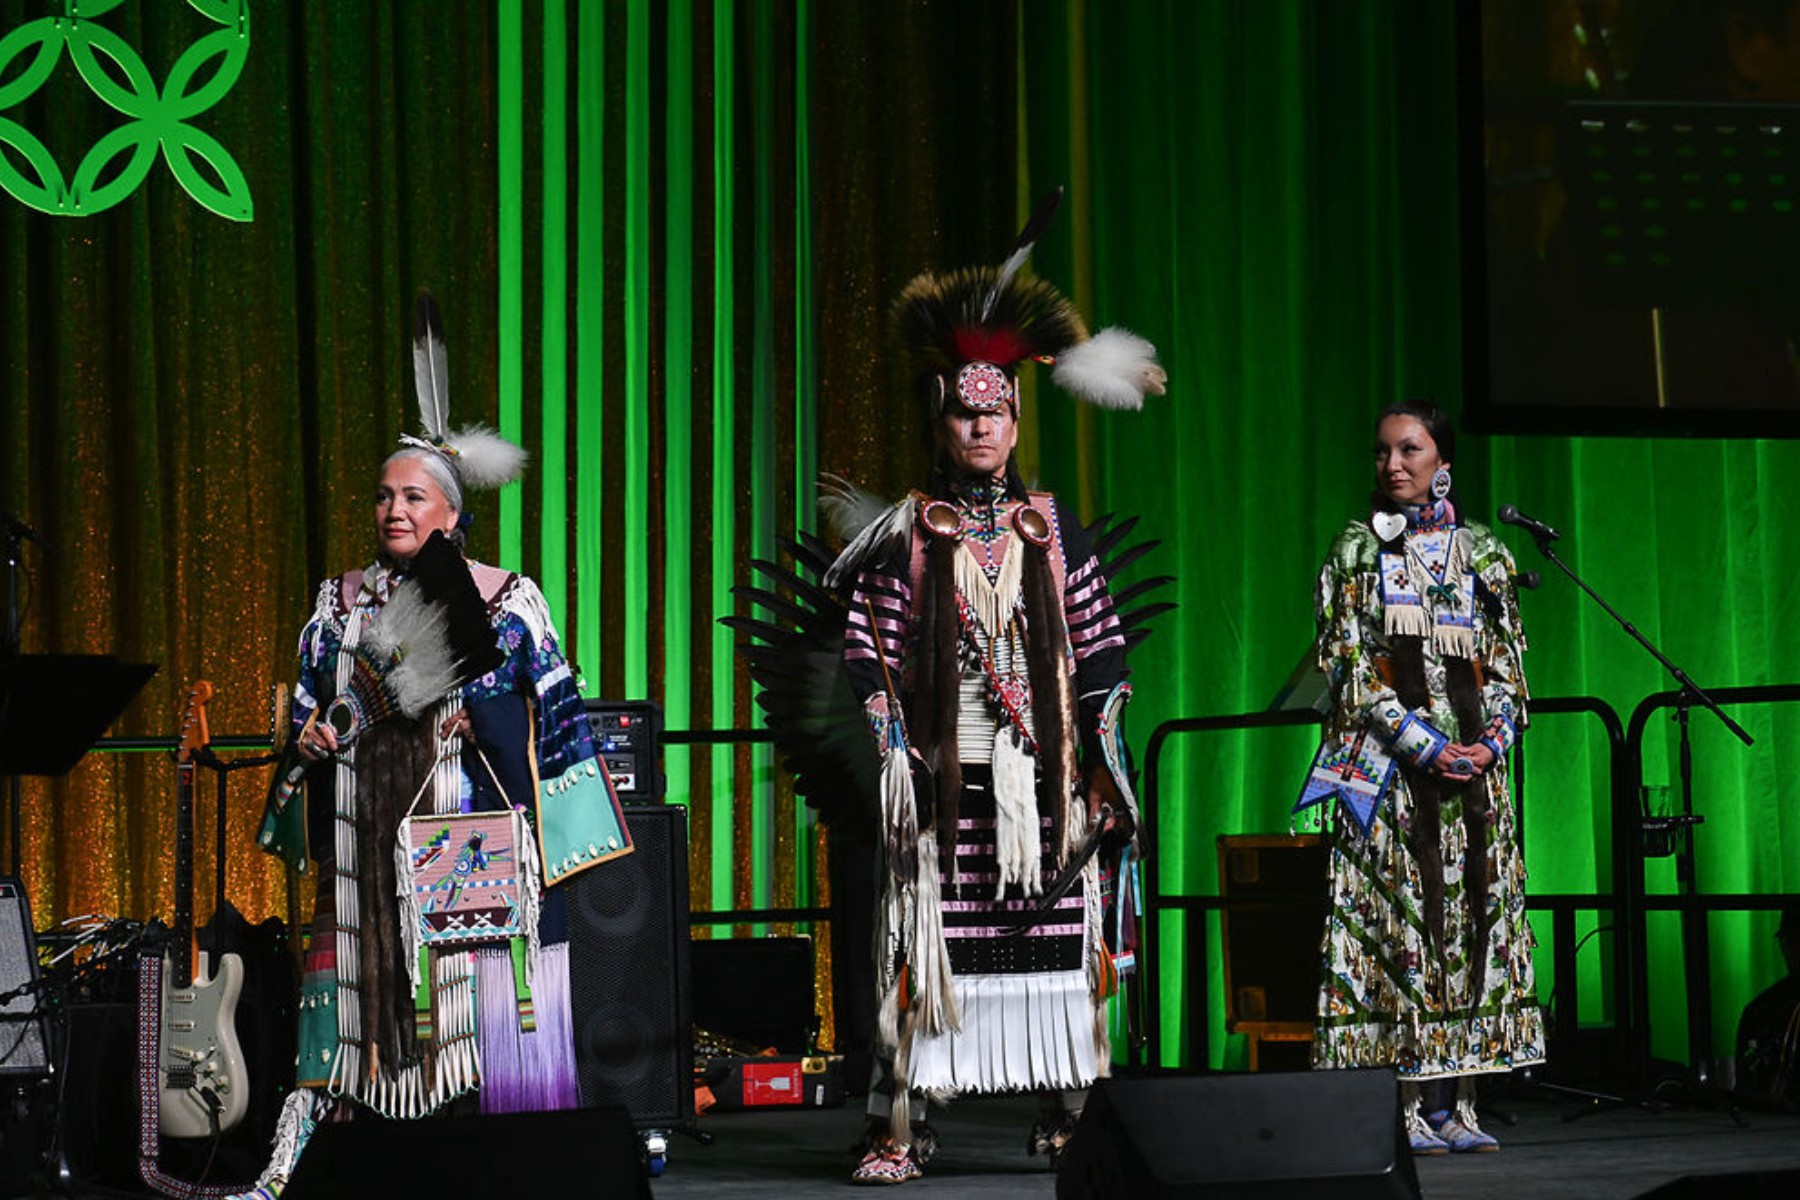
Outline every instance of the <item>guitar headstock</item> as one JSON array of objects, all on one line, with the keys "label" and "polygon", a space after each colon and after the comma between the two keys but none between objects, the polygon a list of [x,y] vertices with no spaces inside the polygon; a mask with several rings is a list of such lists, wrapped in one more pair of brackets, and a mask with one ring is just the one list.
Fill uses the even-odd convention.
[{"label": "guitar headstock", "polygon": [[211,684],[204,680],[196,680],[190,689],[180,735],[181,740],[177,755],[178,762],[188,763],[195,752],[205,747],[210,741],[205,707],[211,700],[214,690]]}]

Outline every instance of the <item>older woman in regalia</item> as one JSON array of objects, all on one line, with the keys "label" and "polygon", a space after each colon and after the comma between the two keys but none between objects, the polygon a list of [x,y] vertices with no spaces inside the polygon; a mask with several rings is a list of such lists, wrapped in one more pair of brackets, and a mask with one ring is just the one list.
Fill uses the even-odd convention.
[{"label": "older woman in regalia", "polygon": [[298,1085],[283,1113],[275,1159],[260,1184],[277,1193],[315,1120],[364,1108],[391,1118],[419,1118],[458,1103],[491,1112],[568,1108],[579,1103],[570,1016],[566,921],[558,882],[631,850],[621,811],[593,745],[585,711],[542,594],[529,577],[464,559],[465,489],[497,487],[521,474],[524,452],[481,427],[449,430],[442,342],[430,297],[422,295],[414,355],[424,436],[410,437],[383,464],[372,496],[376,559],[365,568],[323,581],[299,643],[299,674],[292,711],[292,756],[273,790],[260,837],[266,849],[318,866],[317,904],[303,971]]}]

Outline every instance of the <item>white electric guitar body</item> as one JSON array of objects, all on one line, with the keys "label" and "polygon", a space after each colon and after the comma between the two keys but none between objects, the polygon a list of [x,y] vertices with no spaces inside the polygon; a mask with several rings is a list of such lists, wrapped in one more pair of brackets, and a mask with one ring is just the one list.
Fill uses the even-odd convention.
[{"label": "white electric guitar body", "polygon": [[222,1133],[231,1129],[245,1117],[249,1099],[243,1055],[236,1032],[235,1013],[245,975],[242,961],[236,954],[224,954],[216,976],[209,975],[209,955],[200,951],[197,968],[188,987],[177,986],[173,958],[164,962],[159,1065],[160,1090],[159,1128],[164,1137],[210,1137],[214,1131],[212,1116],[215,1101],[218,1109],[217,1129]]},{"label": "white electric guitar body", "polygon": [[236,1029],[236,1009],[245,971],[240,956],[225,953],[214,976],[206,952],[198,953],[198,970],[194,965],[192,898],[194,752],[208,744],[205,707],[212,694],[211,684],[197,680],[190,694],[177,761],[178,798],[176,840],[175,912],[169,950],[163,965],[158,1045],[159,1131],[169,1138],[209,1138],[234,1128],[246,1115],[249,1100],[245,1064]]}]

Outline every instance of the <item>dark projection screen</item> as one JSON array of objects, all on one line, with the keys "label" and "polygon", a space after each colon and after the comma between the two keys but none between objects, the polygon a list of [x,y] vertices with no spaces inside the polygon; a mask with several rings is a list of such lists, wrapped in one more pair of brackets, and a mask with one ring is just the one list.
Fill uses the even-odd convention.
[{"label": "dark projection screen", "polygon": [[1800,436],[1800,13],[1800,0],[1466,0],[1462,15],[1465,384],[1469,425],[1490,432]]}]

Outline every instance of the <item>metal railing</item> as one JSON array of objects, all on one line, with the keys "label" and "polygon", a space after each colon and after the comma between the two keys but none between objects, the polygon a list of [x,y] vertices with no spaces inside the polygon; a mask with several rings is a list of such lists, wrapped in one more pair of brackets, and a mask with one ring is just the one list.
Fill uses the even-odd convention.
[{"label": "metal railing", "polygon": [[[1707,915],[1713,912],[1770,910],[1785,906],[1789,897],[1738,893],[1699,894],[1693,885],[1691,853],[1686,857],[1680,893],[1648,895],[1645,874],[1645,815],[1641,801],[1643,738],[1652,713],[1692,707],[1691,698],[1680,692],[1661,692],[1640,701],[1627,725],[1607,702],[1588,696],[1534,698],[1531,715],[1589,714],[1599,722],[1605,738],[1611,886],[1588,893],[1526,893],[1526,907],[1551,916],[1555,1034],[1572,1037],[1578,1024],[1576,916],[1583,911],[1613,914],[1613,1035],[1627,1086],[1641,1087],[1649,1080],[1651,1032],[1647,914],[1653,910],[1681,913],[1689,1006],[1690,1059],[1704,1071],[1711,1026]],[[1212,990],[1205,974],[1209,951],[1208,914],[1223,907],[1219,894],[1166,895],[1154,852],[1145,864],[1144,1043],[1131,1049],[1132,1062],[1160,1069],[1163,1060],[1161,956],[1164,913],[1186,915],[1181,943],[1191,985],[1185,992],[1190,1062],[1210,1060]],[[1177,736],[1316,725],[1322,720],[1310,709],[1175,719],[1156,727],[1145,748],[1143,797],[1145,823],[1152,832],[1160,828],[1166,786],[1163,758]],[[1800,701],[1800,683],[1714,690],[1710,693],[1721,706]],[[1515,770],[1521,840],[1529,813],[1525,766],[1541,735],[1522,735]],[[1692,795],[1683,788],[1683,814],[1692,817]]]}]

